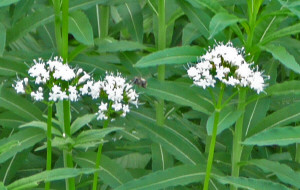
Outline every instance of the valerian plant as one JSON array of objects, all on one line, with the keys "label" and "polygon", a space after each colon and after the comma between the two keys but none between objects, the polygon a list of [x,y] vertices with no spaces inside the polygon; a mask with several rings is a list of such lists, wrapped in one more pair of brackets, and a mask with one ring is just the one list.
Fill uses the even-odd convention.
[{"label": "valerian plant", "polygon": [[[231,189],[271,189],[300,189],[299,174],[300,152],[299,75],[300,71],[299,42],[299,4],[297,0],[250,0],[244,1],[190,0],[40,0],[1,0],[0,5],[0,184],[0,189],[116,189]],[[148,85],[136,86],[136,79],[142,79]]]}]

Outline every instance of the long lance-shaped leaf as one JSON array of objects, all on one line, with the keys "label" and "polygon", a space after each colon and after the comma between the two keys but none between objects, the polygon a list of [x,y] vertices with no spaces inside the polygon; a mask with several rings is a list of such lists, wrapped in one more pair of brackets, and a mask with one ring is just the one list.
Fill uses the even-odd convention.
[{"label": "long lance-shaped leaf", "polygon": [[145,47],[144,45],[134,41],[118,40],[113,39],[108,37],[109,38],[99,39],[95,40],[95,45],[99,46],[98,47],[97,51],[100,53],[108,52],[112,52],[129,51],[133,51],[146,49],[146,45]]},{"label": "long lance-shaped leaf", "polygon": [[4,25],[0,23],[0,56],[2,56],[5,48],[6,40],[6,29]]},{"label": "long lance-shaped leaf", "polygon": [[83,44],[88,45],[93,45],[94,43],[93,36],[93,32],[92,27],[86,15],[81,11],[74,11],[69,14],[69,33],[71,33],[77,41],[78,41]]},{"label": "long lance-shaped leaf", "polygon": [[135,66],[140,68],[147,67],[151,67],[159,65],[168,64],[186,64],[190,62],[195,62],[197,61],[197,57],[202,55],[204,53],[204,49],[199,47],[184,46],[182,47],[178,47],[170,48],[161,51],[155,52],[144,57],[137,62]]},{"label": "long lance-shaped leaf", "polygon": [[292,122],[295,122],[300,120],[300,111],[299,113],[300,102],[297,102],[283,108],[271,114],[266,117],[254,127],[250,129],[249,130],[248,137],[252,136],[262,131],[273,128],[273,127],[277,127],[286,125]]},{"label": "long lance-shaped leaf", "polygon": [[262,49],[272,54],[274,58],[278,60],[286,67],[292,70],[297,73],[300,73],[300,66],[295,59],[293,55],[292,55],[288,52],[287,51],[283,46],[267,45],[265,46],[261,46]]},{"label": "long lance-shaped leaf", "polygon": [[261,132],[246,139],[243,143],[243,144],[248,145],[253,145],[264,146],[275,145],[284,146],[295,143],[300,143],[300,127],[284,127],[280,128],[275,128]]},{"label": "long lance-shaped leaf", "polygon": [[236,187],[245,189],[258,190],[288,190],[290,189],[281,184],[272,182],[272,181],[259,179],[240,177],[221,177],[219,176],[214,178],[218,180],[218,181],[224,184],[230,184]]},{"label": "long lance-shaped leaf", "polygon": [[[54,21],[54,13],[53,8],[49,7],[45,7],[40,10],[37,10],[36,12],[29,16],[24,18],[7,30],[7,44],[8,44],[22,37],[27,33],[40,26]],[[69,11],[71,12],[75,10],[82,9],[86,9],[94,5],[98,4],[102,4],[107,2],[107,0],[92,0],[88,1],[84,0],[74,0],[70,2]]]},{"label": "long lance-shaped leaf", "polygon": [[[102,154],[101,158],[99,176],[104,182],[106,184],[107,184],[113,188],[113,189],[129,181],[133,180],[133,178],[129,172],[123,168],[117,163],[109,158]],[[79,166],[84,167],[95,167],[96,156],[96,152],[84,152],[77,154],[74,158],[74,160]]]},{"label": "long lance-shaped leaf", "polygon": [[16,76],[16,74],[26,75],[27,74],[26,70],[28,70],[27,66],[24,64],[20,62],[6,58],[0,58],[0,74],[3,76]]},{"label": "long lance-shaped leaf", "polygon": [[86,114],[86,115],[76,118],[76,121],[75,119],[71,126],[71,134],[73,134],[89,123],[96,117],[95,114]]},{"label": "long lance-shaped leaf", "polygon": [[300,81],[299,81],[293,80],[295,81],[286,81],[282,83],[278,83],[271,86],[266,89],[267,96],[268,95],[299,95],[300,93]]},{"label": "long lance-shaped leaf", "polygon": [[118,130],[122,130],[122,128],[112,127],[108,127],[110,128],[100,129],[87,130],[80,133],[75,140],[75,144],[74,147],[81,148],[85,148],[92,147],[102,142],[104,142],[103,139],[106,135],[110,133]]},{"label": "long lance-shaped leaf", "polygon": [[96,171],[95,169],[89,168],[78,169],[72,168],[61,168],[57,169],[54,169],[50,171],[45,171],[32,176],[26,177],[18,180],[14,182],[7,186],[7,190],[12,190],[29,189],[38,186],[38,183],[42,182],[46,182],[59,180],[68,178],[75,177],[82,174],[90,174]]},{"label": "long lance-shaped leaf", "polygon": [[182,186],[187,185],[192,183],[201,182],[204,178],[206,173],[205,170],[205,166],[201,165],[191,166],[193,165],[182,165],[184,166],[179,166],[171,168],[166,170],[160,171],[155,172],[136,180],[132,181],[129,182],[115,189],[118,190],[125,190],[129,189],[134,190],[154,190],[163,189],[167,187],[174,187],[179,185]]},{"label": "long lance-shaped leaf", "polygon": [[[188,130],[183,127],[182,124],[181,124],[176,121],[172,121],[166,120],[164,124],[164,127],[168,129],[172,134],[172,136],[176,136],[186,142],[190,147],[192,149],[199,154],[202,154],[197,146],[197,141],[194,140],[192,135],[190,135]],[[142,111],[137,111],[131,110],[131,115],[133,115],[135,119],[135,120],[139,120],[145,123],[151,123],[155,125],[156,123],[155,113],[151,112],[152,113],[148,113],[148,111],[144,109],[140,110]]]},{"label": "long lance-shaped leaf", "polygon": [[42,120],[42,113],[35,105],[13,92],[12,93],[10,89],[5,89],[4,87],[0,86],[0,106],[8,110],[9,110],[23,118],[27,120]]},{"label": "long lance-shaped leaf", "polygon": [[141,90],[149,95],[166,100],[174,102],[180,105],[193,107],[193,109],[204,113],[209,115],[213,112],[214,108],[213,104],[210,99],[206,96],[205,91],[201,91],[201,90],[190,87],[189,85],[175,82],[161,82],[153,79],[148,81],[148,85],[147,88]]},{"label": "long lance-shaped leaf", "polygon": [[45,132],[39,129],[26,129],[18,132],[7,138],[2,139],[0,142],[0,163],[2,163],[12,157],[19,152],[23,151],[23,150],[33,146],[40,141],[45,138]]},{"label": "long lance-shaped leaf", "polygon": [[[46,133],[47,129],[47,124],[46,122],[38,121],[31,121],[33,122],[29,122],[19,126],[19,128],[38,128],[44,130]],[[63,134],[57,129],[53,127],[52,128],[52,132],[54,135],[58,135],[59,136]]]},{"label": "long lance-shaped leaf", "polygon": [[127,27],[128,30],[132,36],[133,39],[141,43],[143,42],[143,17],[142,10],[138,1],[130,1],[132,2],[125,3],[120,5],[118,10],[119,10],[120,15],[123,20],[125,27]]},{"label": "long lance-shaped leaf", "polygon": [[281,38],[285,36],[288,36],[299,33],[300,31],[300,23],[297,23],[297,24],[283,28],[283,29],[273,32],[266,36],[262,42],[259,43],[263,45],[275,40],[279,38]]},{"label": "long lance-shaped leaf", "polygon": [[[173,132],[169,130],[170,129],[164,127],[160,127],[153,123],[137,122],[139,124],[136,126],[143,130],[149,137],[151,139],[155,142],[161,144],[169,153],[174,155],[177,159],[187,164],[191,164],[195,165],[200,163],[204,164],[205,163],[205,159],[202,154],[197,151],[192,147],[185,141],[179,137],[175,135],[173,135]],[[131,117],[133,116],[128,116]]]},{"label": "long lance-shaped leaf", "polygon": [[258,160],[251,160],[247,162],[244,162],[247,164],[254,165],[260,168],[266,172],[271,172],[275,174],[278,178],[278,179],[284,183],[286,183],[294,186],[298,188],[300,188],[300,180],[299,182],[300,177],[300,173],[293,170],[291,168],[284,164],[280,164],[279,162],[266,160],[265,159],[262,159]]}]

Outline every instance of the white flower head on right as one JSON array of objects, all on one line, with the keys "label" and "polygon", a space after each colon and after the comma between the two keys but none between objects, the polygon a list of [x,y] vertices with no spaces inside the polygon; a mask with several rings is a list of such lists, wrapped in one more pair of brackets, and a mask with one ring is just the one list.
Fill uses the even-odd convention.
[{"label": "white flower head on right", "polygon": [[258,94],[263,91],[266,85],[265,80],[268,76],[263,75],[263,72],[259,71],[258,67],[254,67],[254,63],[247,63],[244,57],[244,49],[235,48],[231,42],[226,43],[228,44],[218,43],[212,48],[208,50],[206,53],[199,58],[199,62],[194,66],[190,66],[188,70],[187,69],[188,76],[192,79],[194,84],[203,88],[214,87],[217,81],[219,81],[227,85],[235,87],[248,87],[256,91]]}]

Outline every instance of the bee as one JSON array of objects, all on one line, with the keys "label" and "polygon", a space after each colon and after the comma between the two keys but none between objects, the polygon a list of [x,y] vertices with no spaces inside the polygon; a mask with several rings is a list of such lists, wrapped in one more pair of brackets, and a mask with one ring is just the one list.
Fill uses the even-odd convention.
[{"label": "bee", "polygon": [[132,83],[138,86],[145,88],[147,87],[147,83],[146,79],[145,79],[141,77],[134,77],[134,80],[133,78]]}]

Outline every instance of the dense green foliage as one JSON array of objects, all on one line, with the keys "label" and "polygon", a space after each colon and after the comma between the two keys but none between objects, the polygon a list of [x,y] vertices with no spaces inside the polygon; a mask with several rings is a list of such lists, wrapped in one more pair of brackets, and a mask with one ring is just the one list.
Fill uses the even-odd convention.
[{"label": "dense green foliage", "polygon": [[[300,0],[247,0],[242,1],[228,0],[70,0],[68,17],[60,13],[55,14],[55,3],[61,0],[1,0],[0,6],[0,189],[31,189],[35,187],[44,188],[45,182],[51,182],[51,189],[66,189],[64,179],[75,177],[76,189],[92,189],[93,173],[98,172],[98,189],[115,189],[119,190],[140,189],[203,189],[210,140],[214,124],[216,101],[220,91],[220,86],[207,90],[192,85],[192,80],[188,78],[186,69],[217,41],[225,42],[232,41],[236,47],[244,47],[248,55],[247,59],[264,70],[264,74],[270,76],[265,92],[259,95],[248,89],[241,107],[237,88],[225,88],[223,99],[226,103],[220,112],[214,158],[209,189],[236,189],[271,190],[300,189],[300,84],[299,80],[300,68]],[[147,88],[134,87],[140,93],[139,108],[132,107],[126,118],[118,118],[102,130],[103,122],[96,120],[94,114],[98,107],[92,100],[85,98],[81,101],[71,104],[71,112],[66,111],[65,102],[56,103],[53,108],[52,129],[52,171],[46,171],[47,141],[47,105],[33,101],[30,97],[16,94],[12,86],[17,77],[26,77],[28,69],[34,59],[41,57],[45,59],[68,53],[68,64],[80,67],[93,74],[96,79],[103,77],[106,71],[120,72],[130,80],[136,77],[143,77],[148,81]],[[241,139],[237,144],[241,155],[232,154],[236,125],[241,127]],[[64,23],[63,18],[68,20],[68,34],[62,29],[62,39],[57,38],[57,23]],[[68,152],[73,158],[73,168],[65,168],[63,153]],[[100,167],[95,169],[98,145],[104,143],[103,147]],[[66,120],[66,113],[71,115],[70,131],[65,139],[63,134]],[[232,168],[238,166],[239,170],[236,175],[232,175]],[[63,44],[65,39],[64,34],[68,36],[67,49]],[[241,157],[232,162],[235,156]],[[236,160],[238,164],[233,166]]]}]

